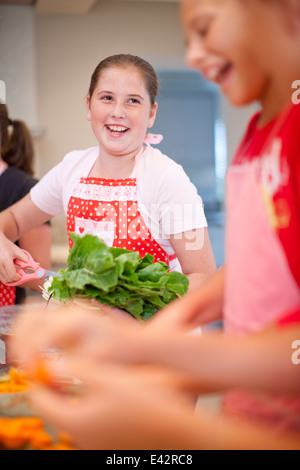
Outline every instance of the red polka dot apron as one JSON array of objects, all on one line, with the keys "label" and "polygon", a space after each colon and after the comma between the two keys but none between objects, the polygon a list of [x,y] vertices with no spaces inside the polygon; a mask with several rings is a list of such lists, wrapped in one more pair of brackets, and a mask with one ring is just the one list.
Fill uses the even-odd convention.
[{"label": "red polka dot apron", "polygon": [[[169,264],[169,258],[167,254],[153,238],[143,219],[138,206],[136,179],[109,179],[89,178],[82,178],[78,184],[74,188],[72,196],[69,202],[67,222],[68,233],[74,232],[79,235],[92,234],[97,236],[102,239],[108,246],[121,247],[130,250],[139,252],[141,258],[148,253],[154,256],[155,261],[163,261]],[[70,248],[72,242],[70,239]]]},{"label": "red polka dot apron", "polygon": [[[79,235],[91,234],[100,237],[108,246],[119,247],[138,252],[142,258],[148,253],[154,256],[155,261],[162,261],[169,265],[174,256],[170,257],[165,251],[154,239],[143,218],[139,209],[137,194],[137,183],[136,178],[116,179],[108,179],[88,177],[80,180],[74,188],[68,205],[67,224],[68,234],[73,232]],[[73,242],[69,239],[70,249]],[[145,143],[149,144],[149,135]],[[154,137],[159,137],[150,135],[150,139]]]},{"label": "red polka dot apron", "polygon": [[0,282],[0,307],[6,306],[10,306],[15,304],[15,292],[16,292],[14,287],[11,287],[7,286]]}]

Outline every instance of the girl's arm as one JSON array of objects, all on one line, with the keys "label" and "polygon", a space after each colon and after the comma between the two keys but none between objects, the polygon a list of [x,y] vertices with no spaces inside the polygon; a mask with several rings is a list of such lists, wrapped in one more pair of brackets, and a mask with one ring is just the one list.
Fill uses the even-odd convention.
[{"label": "girl's arm", "polygon": [[[161,367],[167,372],[183,376],[188,390],[192,392],[203,393],[221,392],[233,388],[241,388],[276,393],[300,394],[300,383],[299,364],[295,364],[299,356],[292,347],[300,337],[300,323],[292,324],[284,328],[274,325],[260,333],[239,337],[213,333],[204,333],[202,337],[186,334],[186,330],[176,331],[167,328],[152,330],[147,324],[142,327],[140,325],[126,322],[113,322],[107,318],[73,308],[53,311],[50,316],[41,316],[39,311],[21,318],[15,325],[10,350],[10,357],[21,362],[34,365],[41,350],[46,347],[61,348],[72,354],[75,359],[88,358],[96,363],[106,361],[120,365],[144,365]],[[28,343],[28,338],[33,330],[35,333]]]},{"label": "girl's arm", "polygon": [[[72,401],[68,395],[61,393],[54,387],[39,386],[34,388],[31,394],[33,405],[46,420],[69,434],[78,448],[83,450],[112,449],[145,449],[228,450],[284,450],[300,449],[299,434],[273,433],[245,421],[231,420],[199,410],[195,413],[194,408],[184,395],[174,390],[172,377],[166,376],[163,382],[161,378],[162,371],[142,368],[117,368],[111,364],[103,363],[97,364],[84,357],[74,360],[70,375],[80,378],[85,385],[81,394]],[[181,455],[181,464],[193,464],[193,455]],[[152,455],[150,463],[161,463],[160,452]],[[171,463],[166,455],[162,460]]]},{"label": "girl's arm", "polygon": [[193,230],[171,236],[170,241],[181,265],[184,274],[189,278],[190,284],[189,290],[190,292],[196,289],[210,276],[216,271],[216,264],[211,246],[207,228],[203,228],[201,229]]},{"label": "girl's arm", "polygon": [[284,394],[300,394],[300,365],[295,365],[292,360],[293,352],[292,346],[300,337],[300,323],[281,329],[275,325],[260,333],[239,337],[220,334],[204,333],[201,338],[164,331],[155,335],[146,328],[139,342],[136,334],[137,349],[141,363],[150,363],[157,364],[187,375],[191,381],[191,388],[195,388],[196,392],[205,393],[220,392],[235,388],[241,388],[250,390]]},{"label": "girl's arm", "polygon": [[37,208],[32,201],[29,194],[27,196],[0,214],[0,280],[5,283],[16,281],[20,278],[19,277],[14,266],[13,259],[19,259],[26,262],[27,258],[22,249],[13,243],[22,238],[27,233],[33,229],[42,225],[52,217],[51,215],[45,213]]}]

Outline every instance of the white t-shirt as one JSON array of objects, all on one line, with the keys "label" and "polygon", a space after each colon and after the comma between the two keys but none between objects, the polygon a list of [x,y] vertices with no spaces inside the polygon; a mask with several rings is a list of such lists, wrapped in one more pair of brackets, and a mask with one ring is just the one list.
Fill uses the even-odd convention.
[{"label": "white t-shirt", "polygon": [[[148,146],[143,153],[137,157],[136,162],[131,178],[136,178],[137,184],[137,194],[139,209],[153,237],[168,254],[172,255],[174,251],[169,240],[170,235],[180,234],[191,230],[207,227],[207,223],[203,207],[202,199],[181,166],[163,154],[158,150]],[[30,193],[32,201],[39,209],[55,217],[63,212],[67,215],[69,201],[75,187],[81,178],[87,178],[99,155],[99,147],[93,147],[83,151],[73,151],[67,154],[63,160],[42,178],[38,184],[33,187]],[[180,270],[180,263],[176,260],[171,266],[171,270]]]}]

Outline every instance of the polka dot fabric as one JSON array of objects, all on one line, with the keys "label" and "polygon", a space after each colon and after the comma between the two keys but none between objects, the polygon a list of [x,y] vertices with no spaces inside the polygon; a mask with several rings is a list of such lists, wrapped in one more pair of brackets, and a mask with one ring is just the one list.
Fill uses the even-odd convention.
[{"label": "polka dot fabric", "polygon": [[16,288],[7,286],[0,282],[0,307],[9,306],[11,306],[15,304],[15,289]]},{"label": "polka dot fabric", "polygon": [[[169,258],[167,254],[153,238],[140,213],[137,200],[137,192],[136,179],[102,179],[89,177],[81,179],[74,189],[68,205],[67,228],[69,233],[74,232],[80,235],[84,235],[88,233],[99,236],[110,246],[119,247],[138,252],[142,258],[148,253],[154,256],[155,261],[162,261],[169,264]],[[72,246],[72,242],[70,239],[70,249]]]}]

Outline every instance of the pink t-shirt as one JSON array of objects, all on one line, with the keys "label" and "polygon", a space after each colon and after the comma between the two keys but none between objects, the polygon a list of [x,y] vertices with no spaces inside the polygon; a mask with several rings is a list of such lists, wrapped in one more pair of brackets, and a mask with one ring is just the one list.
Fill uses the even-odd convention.
[{"label": "pink t-shirt", "polygon": [[[291,272],[300,289],[300,246],[299,242],[300,236],[300,161],[299,157],[300,135],[299,131],[300,121],[300,105],[291,105],[288,109],[262,128],[257,126],[260,113],[255,114],[250,122],[244,138],[235,156],[233,164],[238,166],[253,163],[262,167],[258,178],[258,185],[266,191],[271,198],[261,200],[265,207],[265,211],[273,225],[273,229],[280,242]],[[272,160],[264,147],[274,131],[273,139]],[[281,122],[278,129],[275,127]],[[284,118],[283,122],[279,121]]]},{"label": "pink t-shirt", "polygon": [[[141,213],[152,235],[159,244],[168,254],[174,252],[169,239],[170,235],[179,234],[194,229],[208,227],[204,212],[202,199],[181,166],[157,150],[149,146],[137,159],[131,178],[136,178],[137,184],[137,198]],[[48,173],[42,179],[31,191],[31,197],[34,204],[41,210],[52,216],[56,216],[64,212],[67,216],[69,202],[76,184],[83,178],[87,178],[99,155],[99,147],[94,147],[81,151],[75,151],[68,153],[62,161]],[[179,263],[177,259],[174,265],[170,266],[172,270],[181,270]]]}]

